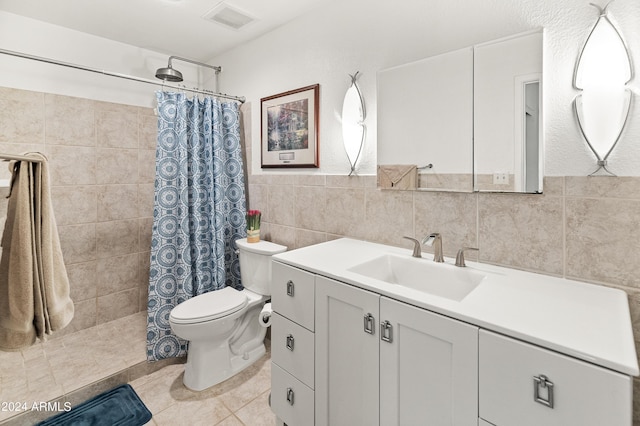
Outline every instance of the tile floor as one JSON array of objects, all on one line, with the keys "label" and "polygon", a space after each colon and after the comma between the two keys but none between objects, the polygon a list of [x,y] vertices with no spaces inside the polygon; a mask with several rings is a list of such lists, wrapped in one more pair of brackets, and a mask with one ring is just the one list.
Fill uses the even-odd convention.
[{"label": "tile floor", "polygon": [[145,357],[146,313],[139,313],[88,329],[61,336],[16,352],[0,352],[0,405],[0,425],[7,426],[33,424],[56,413],[11,410],[7,404],[18,402],[29,407],[34,403],[50,401],[69,401],[74,406],[97,394],[123,383],[130,383],[153,414],[150,425],[274,425],[276,420],[267,403],[270,386],[270,353],[240,374],[203,392],[191,392],[182,385],[183,364],[174,364],[185,360],[168,360],[158,363],[147,363]]}]

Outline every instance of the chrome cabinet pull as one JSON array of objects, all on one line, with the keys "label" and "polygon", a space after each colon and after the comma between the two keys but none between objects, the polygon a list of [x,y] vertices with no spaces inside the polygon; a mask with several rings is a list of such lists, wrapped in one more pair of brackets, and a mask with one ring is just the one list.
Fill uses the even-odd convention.
[{"label": "chrome cabinet pull", "polygon": [[375,319],[371,313],[367,313],[364,317],[364,331],[369,334],[375,334]]},{"label": "chrome cabinet pull", "polygon": [[392,324],[387,320],[385,320],[385,321],[381,323],[381,340],[390,343],[393,341],[393,335]]},{"label": "chrome cabinet pull", "polygon": [[[534,401],[548,407],[552,409],[554,408],[554,398],[553,394],[554,388],[554,384],[544,375],[540,374],[539,376],[533,376],[534,392]],[[541,394],[540,389],[546,389],[547,396],[546,399]]]},{"label": "chrome cabinet pull", "polygon": [[292,388],[287,388],[286,393],[286,398],[290,405],[294,406],[294,392]]},{"label": "chrome cabinet pull", "polygon": [[289,280],[286,285],[286,289],[287,295],[293,297],[294,295],[294,282],[291,280]]},{"label": "chrome cabinet pull", "polygon": [[294,349],[294,339],[293,335],[289,334],[286,338],[286,348],[293,352]]}]

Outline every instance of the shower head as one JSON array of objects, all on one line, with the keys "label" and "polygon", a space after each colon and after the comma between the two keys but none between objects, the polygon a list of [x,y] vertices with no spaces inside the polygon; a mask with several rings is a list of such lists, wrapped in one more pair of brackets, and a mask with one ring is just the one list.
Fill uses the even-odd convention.
[{"label": "shower head", "polygon": [[183,81],[183,77],[181,72],[176,70],[172,68],[171,63],[165,68],[159,68],[156,72],[155,77],[162,80],[166,81],[175,82],[179,82]]},{"label": "shower head", "polygon": [[169,58],[167,67],[158,69],[155,74],[156,78],[166,81],[175,82],[179,82],[183,81],[183,77],[181,72],[177,70],[173,69],[172,64],[173,59],[179,60],[191,63],[197,65],[209,68],[214,69],[216,73],[216,75],[222,71],[222,67],[209,65],[204,63],[188,59],[175,56],[170,56]]}]

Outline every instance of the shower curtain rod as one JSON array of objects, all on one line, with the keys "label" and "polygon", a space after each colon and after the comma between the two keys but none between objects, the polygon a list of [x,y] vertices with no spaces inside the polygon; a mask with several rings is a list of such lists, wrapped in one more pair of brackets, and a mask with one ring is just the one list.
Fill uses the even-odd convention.
[{"label": "shower curtain rod", "polygon": [[32,55],[0,48],[0,53],[8,55],[47,63],[76,69],[105,75],[139,82],[164,87],[181,91],[188,91],[201,94],[210,95],[233,100],[243,103],[246,101],[245,97],[239,97],[215,92],[202,89],[189,89],[185,87],[174,86],[152,80],[124,74],[111,72],[107,71],[75,64]]}]

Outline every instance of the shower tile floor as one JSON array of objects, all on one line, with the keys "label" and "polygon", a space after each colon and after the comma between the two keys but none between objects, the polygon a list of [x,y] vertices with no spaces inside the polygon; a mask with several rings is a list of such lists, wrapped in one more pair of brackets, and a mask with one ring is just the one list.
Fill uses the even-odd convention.
[{"label": "shower tile floor", "polygon": [[[140,313],[94,327],[51,339],[17,352],[0,352],[0,425],[30,425],[55,413],[29,411],[33,404],[55,400],[68,401],[75,405],[104,390],[129,382],[153,414],[149,425],[275,425],[275,418],[268,405],[270,386],[270,351],[253,365],[231,379],[202,392],[189,391],[182,383],[183,364],[171,364],[153,372],[153,364],[146,363],[146,313]],[[18,411],[25,407],[29,407],[24,414]]]}]

